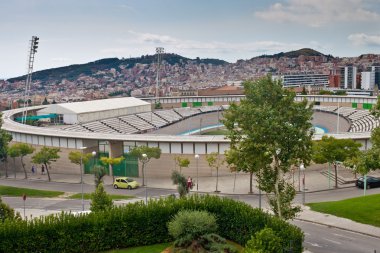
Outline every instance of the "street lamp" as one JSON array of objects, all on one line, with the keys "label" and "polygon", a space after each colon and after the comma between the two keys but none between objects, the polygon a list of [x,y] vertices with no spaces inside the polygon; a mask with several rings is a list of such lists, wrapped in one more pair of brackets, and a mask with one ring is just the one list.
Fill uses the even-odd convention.
[{"label": "street lamp", "polygon": [[78,149],[80,149],[82,153],[81,152],[80,167],[81,183],[81,199],[82,207],[82,211],[84,211],[84,200],[83,183],[83,150],[84,150],[88,147],[81,147]]},{"label": "street lamp", "polygon": [[300,167],[300,169],[303,173],[303,178],[302,182],[303,186],[302,199],[302,203],[304,206],[305,202],[305,168],[304,164],[301,164]]},{"label": "street lamp", "polygon": [[199,155],[197,154],[194,156],[196,160],[196,167],[197,171],[196,169],[197,183],[197,191],[198,193],[198,188],[199,174],[198,176],[199,166],[198,165]]},{"label": "street lamp", "polygon": [[148,203],[147,200],[148,196],[147,195],[147,182],[145,170],[145,161],[147,157],[148,156],[144,153],[143,155],[142,153],[143,161],[143,176],[145,180],[145,201],[146,205]]},{"label": "street lamp", "polygon": [[95,158],[97,154],[96,151],[92,151],[91,155],[92,153],[92,159],[93,157],[92,162],[92,170],[94,170],[95,162]]}]

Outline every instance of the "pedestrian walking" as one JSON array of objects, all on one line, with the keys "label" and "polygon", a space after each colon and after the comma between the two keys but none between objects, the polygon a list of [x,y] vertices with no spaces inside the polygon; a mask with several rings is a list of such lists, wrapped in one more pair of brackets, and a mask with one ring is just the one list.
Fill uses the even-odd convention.
[{"label": "pedestrian walking", "polygon": [[35,175],[36,169],[35,171],[35,166],[33,164],[31,170],[33,175],[34,173]]},{"label": "pedestrian walking", "polygon": [[45,167],[43,164],[41,167],[41,174],[44,175],[45,173]]},{"label": "pedestrian walking", "polygon": [[192,190],[192,184],[193,186],[192,180],[193,179],[189,176],[187,180],[187,189],[189,192],[191,188]]}]

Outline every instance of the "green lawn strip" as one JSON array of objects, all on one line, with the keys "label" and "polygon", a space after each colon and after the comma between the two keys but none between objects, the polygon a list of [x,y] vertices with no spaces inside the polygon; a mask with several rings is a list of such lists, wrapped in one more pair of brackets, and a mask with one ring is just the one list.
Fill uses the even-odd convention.
[{"label": "green lawn strip", "polygon": [[105,252],[108,253],[160,253],[171,245],[171,243],[161,243],[163,244],[158,244],[146,246],[133,247],[125,249],[119,250],[114,250]]},{"label": "green lawn strip", "polygon": [[228,134],[228,130],[218,129],[220,130],[216,130],[208,131],[201,134],[203,135],[226,135]]},{"label": "green lawn strip", "polygon": [[[110,194],[109,196],[110,196],[112,200],[123,200],[130,199],[134,198],[134,196],[124,195],[114,195]],[[73,199],[80,199],[82,198],[82,194],[81,193],[77,193],[68,197],[68,198]],[[91,193],[84,193],[84,199],[90,199],[91,197]]]},{"label": "green lawn strip", "polygon": [[377,195],[372,195],[347,199],[339,201],[327,202],[312,203],[306,204],[314,211],[331,214],[335,216],[346,218],[360,223],[367,224],[375,226],[380,227],[380,194],[375,194]]},{"label": "green lawn strip", "polygon": [[63,192],[57,191],[53,191],[41,190],[25,188],[21,188],[9,186],[0,186],[0,195],[5,196],[23,196],[24,193],[28,197],[56,197],[61,195],[65,193]]},{"label": "green lawn strip", "polygon": [[[119,250],[114,250],[105,252],[108,253],[160,253],[172,245],[172,243],[165,243],[161,244],[158,244],[146,246],[133,247],[125,249]],[[234,246],[239,252],[243,252],[244,248],[240,245],[234,242],[227,240],[228,244],[230,244]]]}]

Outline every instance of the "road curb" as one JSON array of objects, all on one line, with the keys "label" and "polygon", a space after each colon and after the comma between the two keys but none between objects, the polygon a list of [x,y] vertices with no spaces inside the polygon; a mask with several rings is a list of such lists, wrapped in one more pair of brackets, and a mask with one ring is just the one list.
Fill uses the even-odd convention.
[{"label": "road curb", "polygon": [[[341,227],[334,225],[326,224],[321,222],[315,221],[311,221],[306,219],[298,218],[293,219],[296,220],[311,223],[321,225],[338,229],[355,233],[360,234],[371,237],[375,238],[380,239],[380,236],[375,235],[363,232],[350,229]],[[365,225],[367,225],[366,223]]]}]

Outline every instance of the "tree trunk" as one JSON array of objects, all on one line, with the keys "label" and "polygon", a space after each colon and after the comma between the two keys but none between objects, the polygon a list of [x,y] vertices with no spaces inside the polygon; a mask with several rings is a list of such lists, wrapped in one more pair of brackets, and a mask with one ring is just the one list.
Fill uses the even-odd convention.
[{"label": "tree trunk", "polygon": [[253,172],[250,172],[250,189],[249,194],[253,194],[253,182],[252,184],[253,178]]},{"label": "tree trunk", "polygon": [[46,171],[47,171],[48,176],[48,180],[50,183],[51,179],[50,174],[48,167],[49,166],[45,163],[44,163]]},{"label": "tree trunk", "polygon": [[6,160],[4,160],[5,175],[6,178],[8,178],[8,161]]},{"label": "tree trunk", "polygon": [[219,192],[218,189],[218,168],[215,170],[217,171],[216,184],[216,191],[214,192]]},{"label": "tree trunk", "polygon": [[281,171],[279,170],[277,162],[275,164],[276,177],[275,186],[275,195],[277,207],[278,218],[282,219],[281,202],[281,198],[279,190],[279,180],[281,175]]},{"label": "tree trunk", "polygon": [[110,175],[112,175],[112,180],[113,178],[112,182],[114,182],[115,178],[114,177],[113,166],[111,163],[109,167],[110,169]]},{"label": "tree trunk", "polygon": [[334,163],[335,177],[335,188],[338,188],[338,176],[337,173],[338,175],[337,168],[337,163]]},{"label": "tree trunk", "polygon": [[142,171],[143,177],[142,186],[145,186],[145,163],[142,163]]},{"label": "tree trunk", "polygon": [[14,174],[14,178],[16,178],[16,166],[15,159],[13,156],[13,161],[14,165],[13,163]]},{"label": "tree trunk", "polygon": [[21,156],[20,158],[22,167],[23,167],[24,172],[25,176],[24,180],[25,179],[27,179],[27,173],[25,167],[25,165],[23,161],[23,157]]}]

